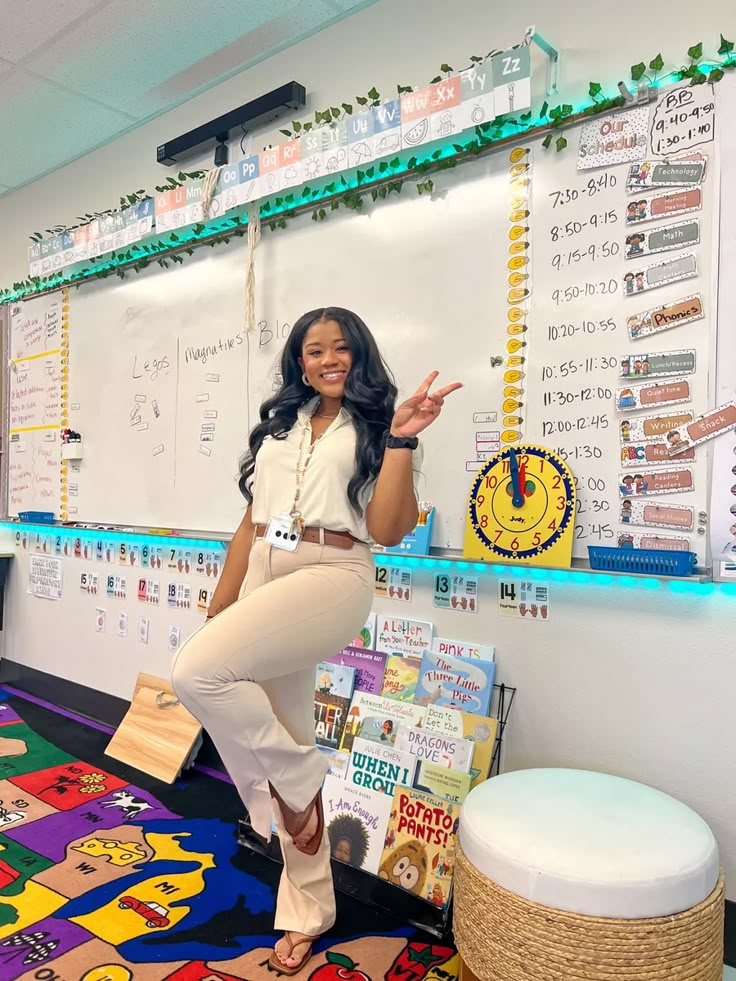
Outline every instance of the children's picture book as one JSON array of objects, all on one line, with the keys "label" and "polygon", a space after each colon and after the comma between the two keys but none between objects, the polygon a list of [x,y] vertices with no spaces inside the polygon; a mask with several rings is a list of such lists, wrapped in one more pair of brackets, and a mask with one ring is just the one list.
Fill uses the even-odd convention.
[{"label": "children's picture book", "polygon": [[425,649],[429,649],[432,643],[433,629],[432,623],[426,621],[402,619],[382,615],[377,618],[375,646],[379,650],[389,652],[420,656]]},{"label": "children's picture book", "polygon": [[433,705],[458,709],[480,715],[488,715],[493,688],[493,683],[495,672],[495,662],[478,659],[459,658],[430,651],[424,651],[415,696],[415,704],[428,706]]},{"label": "children's picture book", "polygon": [[376,613],[370,613],[364,626],[350,646],[356,648],[372,649],[374,645],[376,625]]},{"label": "children's picture book", "polygon": [[[424,707],[380,696],[356,691],[349,709],[340,748],[344,752],[351,752],[354,738],[359,734],[365,738],[373,738],[380,742],[392,744],[395,739],[395,731],[401,723],[413,726],[421,724],[425,711]],[[371,721],[362,732],[362,726],[367,720]]]},{"label": "children's picture book", "polygon": [[437,796],[399,785],[395,791],[384,849],[378,873],[380,877],[442,909],[446,908],[450,900],[455,857],[455,843],[461,807]]},{"label": "children's picture book", "polygon": [[355,675],[355,669],[322,661],[316,668],[315,685],[315,735],[317,744],[334,749],[339,748],[347,720],[352,698]]},{"label": "children's picture book", "polygon": [[473,742],[447,734],[429,731],[420,727],[408,727],[403,725],[399,727],[395,744],[396,749],[408,751],[417,758],[446,768],[469,773],[473,757],[474,746]]},{"label": "children's picture book", "polygon": [[388,656],[384,673],[382,695],[406,702],[413,702],[415,695],[417,681],[421,664],[421,658],[393,654]]},{"label": "children's picture book", "polygon": [[428,733],[439,733],[472,742],[473,754],[470,772],[472,780],[471,788],[484,781],[489,775],[496,739],[498,720],[488,717],[483,717],[458,710],[430,705],[421,724],[423,730]]},{"label": "children's picture book", "polygon": [[385,667],[388,655],[384,652],[380,652],[365,648],[351,646],[346,648],[334,657],[330,659],[330,663],[346,665],[355,669],[355,683],[354,690],[380,695],[382,687]]},{"label": "children's picture book", "polygon": [[325,822],[330,846],[331,857],[336,860],[376,875],[381,861],[385,837],[393,801],[392,797],[348,784],[342,779],[327,775],[322,793]]},{"label": "children's picture book", "polygon": [[470,774],[448,769],[447,767],[424,760],[420,760],[416,768],[412,785],[415,789],[444,799],[461,805],[469,793],[471,782]]},{"label": "children's picture book", "polygon": [[446,638],[434,637],[432,643],[431,650],[441,654],[464,658],[480,659],[493,661],[495,657],[495,649],[494,645],[479,644]]},{"label": "children's picture book", "polygon": [[348,761],[349,759],[347,755],[337,750],[318,745],[317,747],[327,761],[328,768],[327,775],[337,778],[344,781],[347,771]]},{"label": "children's picture book", "polygon": [[411,785],[417,764],[416,758],[410,753],[397,750],[392,745],[382,744],[356,737],[350,757],[347,774],[345,779],[347,784],[377,793],[381,793],[393,798],[396,786],[400,784]]}]

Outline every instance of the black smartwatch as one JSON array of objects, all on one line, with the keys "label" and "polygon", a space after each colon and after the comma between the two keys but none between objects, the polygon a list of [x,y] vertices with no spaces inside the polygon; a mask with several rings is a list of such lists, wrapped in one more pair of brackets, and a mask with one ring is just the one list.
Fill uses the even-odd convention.
[{"label": "black smartwatch", "polygon": [[391,435],[390,431],[387,431],[384,441],[385,447],[391,449],[406,449],[415,450],[418,446],[419,441],[417,437],[403,437]]}]

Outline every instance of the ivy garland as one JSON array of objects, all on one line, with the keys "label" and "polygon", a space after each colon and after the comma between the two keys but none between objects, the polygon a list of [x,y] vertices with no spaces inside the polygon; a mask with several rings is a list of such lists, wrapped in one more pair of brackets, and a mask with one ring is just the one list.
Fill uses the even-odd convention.
[{"label": "ivy garland", "polygon": [[[413,182],[419,195],[431,194],[435,186],[429,174],[456,167],[458,163],[486,152],[490,147],[525,134],[536,135],[548,130],[542,144],[547,149],[553,144],[559,153],[569,145],[561,130],[584,119],[626,105],[624,96],[605,97],[599,82],[590,82],[588,94],[592,103],[575,114],[572,105],[566,103],[551,107],[545,100],[535,120],[532,111],[516,116],[499,117],[476,127],[471,140],[453,145],[454,156],[445,156],[441,149],[422,159],[413,156],[402,170],[399,157],[356,172],[355,188],[343,177],[316,190],[305,186],[300,193],[274,197],[261,203],[260,216],[272,231],[285,228],[290,218],[309,210],[314,221],[324,221],[330,212],[342,208],[361,213],[368,193],[374,202],[401,193],[407,179]],[[77,288],[85,279],[104,279],[113,274],[122,279],[131,268],[137,274],[155,261],[164,268],[183,263],[184,257],[203,245],[214,247],[246,234],[247,218],[235,216],[218,223],[198,224],[183,239],[174,232],[166,239],[89,260],[90,266],[70,275],[59,273],[46,277],[32,277],[0,291],[0,304],[73,283]],[[661,52],[647,63],[643,61],[631,66],[630,76],[633,82],[655,85],[689,79],[690,85],[721,82],[726,72],[736,69],[735,44],[721,35],[718,51],[721,61],[704,64],[702,41],[687,49],[689,63],[660,76],[665,64]],[[354,104],[346,103],[315,112],[313,121],[292,121],[291,128],[279,131],[286,137],[295,138],[324,124],[331,124],[354,113]],[[133,206],[151,195],[142,189],[120,197],[118,208],[77,217],[75,226],[60,226],[30,235],[32,243],[65,231]],[[206,171],[182,172],[154,189],[160,193],[180,187],[187,181],[203,179]],[[364,95],[353,99],[360,111],[378,107],[383,98],[374,86]],[[434,84],[455,73],[451,66],[444,63],[429,84]],[[484,56],[471,55],[469,68],[485,63],[498,53],[495,49]],[[397,85],[397,96],[415,91],[411,86]]]}]

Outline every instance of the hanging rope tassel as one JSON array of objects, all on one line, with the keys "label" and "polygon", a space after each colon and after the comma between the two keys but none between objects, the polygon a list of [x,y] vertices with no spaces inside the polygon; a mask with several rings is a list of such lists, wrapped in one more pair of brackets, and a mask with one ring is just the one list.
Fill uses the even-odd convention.
[{"label": "hanging rope tassel", "polygon": [[248,250],[246,264],[245,297],[245,316],[244,323],[246,334],[255,330],[255,285],[254,256],[255,250],[260,240],[261,231],[259,214],[260,208],[259,203],[255,202],[248,207]]},{"label": "hanging rope tassel", "polygon": [[209,217],[209,211],[222,167],[216,167],[208,171],[203,181],[202,188],[201,201],[204,219]]}]

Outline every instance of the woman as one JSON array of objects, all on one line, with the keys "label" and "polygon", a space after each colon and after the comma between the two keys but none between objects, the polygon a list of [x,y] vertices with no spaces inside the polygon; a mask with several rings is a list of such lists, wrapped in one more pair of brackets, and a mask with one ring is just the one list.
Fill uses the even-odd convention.
[{"label": "woman", "polygon": [[419,515],[413,482],[413,453],[418,447],[417,436],[439,416],[445,396],[460,387],[459,382],[429,394],[438,372],[432,372],[413,396],[395,409],[396,390],[369,330],[357,315],[338,307],[311,311],[294,324],[281,358],[282,388],[260,408],[261,423],[252,430],[239,485],[250,507],[232,540],[204,629],[200,628],[181,649],[173,669],[173,685],[179,699],[208,731],[247,808],[253,830],[268,839],[274,818],[285,859],[276,908],[276,929],[285,933],[271,956],[270,966],[281,973],[294,976],[310,960],[313,942],[335,923],[335,901],[320,790],[328,767],[314,740],[315,665],[341,651],[358,633],[369,615],[374,591],[374,564],[369,542],[396,546],[415,526]]}]

